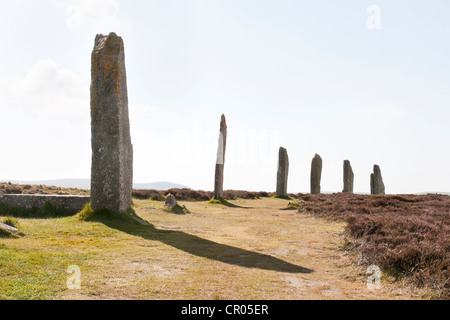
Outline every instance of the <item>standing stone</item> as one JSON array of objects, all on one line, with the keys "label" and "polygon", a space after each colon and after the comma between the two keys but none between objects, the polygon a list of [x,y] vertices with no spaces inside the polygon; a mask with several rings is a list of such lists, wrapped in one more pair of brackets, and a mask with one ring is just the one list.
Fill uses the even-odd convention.
[{"label": "standing stone", "polygon": [[224,170],[225,152],[226,148],[227,128],[225,115],[222,115],[221,118],[220,127],[219,142],[217,156],[215,171],[214,197],[216,199],[223,197],[223,180]]},{"label": "standing stone", "polygon": [[177,206],[177,201],[174,195],[173,195],[169,193],[166,197],[165,202],[165,207],[166,207],[172,210]]},{"label": "standing stone", "polygon": [[343,167],[344,171],[343,178],[344,186],[343,193],[353,193],[354,175],[351,165],[349,160],[344,160],[344,164]]},{"label": "standing stone", "polygon": [[321,179],[322,165],[322,161],[321,157],[317,154],[316,153],[312,160],[311,169],[311,194],[320,194],[321,190],[321,185],[320,187]]},{"label": "standing stone", "polygon": [[381,171],[379,166],[378,165],[374,165],[373,172],[370,177],[370,185],[371,193],[372,195],[381,194],[385,194],[385,188],[381,174]]},{"label": "standing stone", "polygon": [[91,207],[95,210],[106,209],[116,212],[124,212],[132,206],[132,174],[133,148],[131,142],[128,109],[127,82],[126,76],[124,46],[122,38],[111,32],[108,36],[100,35],[96,36],[94,49],[92,53],[91,82],[91,135],[92,155],[91,178]]},{"label": "standing stone", "polygon": [[279,152],[278,168],[277,175],[277,181],[276,194],[283,197],[287,196],[287,185],[288,177],[289,165],[289,161],[287,151],[284,147],[280,147]]}]

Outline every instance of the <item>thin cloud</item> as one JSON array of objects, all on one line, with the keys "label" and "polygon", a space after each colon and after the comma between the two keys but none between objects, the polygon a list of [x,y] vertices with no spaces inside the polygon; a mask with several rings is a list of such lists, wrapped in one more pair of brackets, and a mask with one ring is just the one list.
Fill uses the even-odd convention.
[{"label": "thin cloud", "polygon": [[80,75],[71,70],[58,67],[54,61],[50,60],[40,60],[25,72],[25,74],[8,77],[0,78],[0,109],[5,110],[9,108],[21,109],[34,116],[50,118],[64,118],[68,117],[75,118],[87,118],[89,115],[89,86]]},{"label": "thin cloud", "polygon": [[113,0],[63,0],[58,2],[58,5],[65,10],[66,16],[66,27],[70,30],[79,30],[86,29],[103,30],[107,31],[112,30],[121,30],[126,29],[127,31],[130,27],[129,22],[118,17],[119,7],[117,1]]}]

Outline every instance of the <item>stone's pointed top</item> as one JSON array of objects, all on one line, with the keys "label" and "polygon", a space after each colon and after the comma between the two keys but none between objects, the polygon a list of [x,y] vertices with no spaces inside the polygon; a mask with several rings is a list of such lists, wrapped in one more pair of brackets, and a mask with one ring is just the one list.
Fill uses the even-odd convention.
[{"label": "stone's pointed top", "polygon": [[223,132],[224,130],[228,130],[227,129],[226,119],[224,114],[222,114],[221,117],[220,127],[220,131]]},{"label": "stone's pointed top", "polygon": [[280,147],[279,152],[279,157],[285,157],[286,159],[287,162],[288,160],[287,161],[288,156],[287,149],[283,147]]},{"label": "stone's pointed top", "polygon": [[97,39],[108,38],[120,38],[115,32],[111,32],[111,33],[108,34],[110,35],[97,34],[96,37],[96,41]]},{"label": "stone's pointed top", "polygon": [[316,153],[313,158],[313,160],[321,161],[322,159],[319,154]]},{"label": "stone's pointed top", "polygon": [[374,173],[377,174],[381,175],[381,170],[379,165],[374,165],[373,170]]}]

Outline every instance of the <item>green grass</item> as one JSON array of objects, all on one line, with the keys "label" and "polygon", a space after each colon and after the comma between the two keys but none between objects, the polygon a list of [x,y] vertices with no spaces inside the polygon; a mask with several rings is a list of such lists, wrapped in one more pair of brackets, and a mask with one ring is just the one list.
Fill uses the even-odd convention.
[{"label": "green grass", "polygon": [[171,209],[168,207],[164,206],[163,209],[165,211],[170,213],[179,214],[189,214],[190,212],[186,206],[185,205],[181,205],[181,207],[178,203],[173,209]]},{"label": "green grass", "polygon": [[[0,229],[0,238],[16,238],[20,235],[22,235],[22,233],[18,234],[14,234],[8,230]],[[9,226],[16,228],[18,228],[18,220],[12,217],[8,217],[4,219],[1,222]]]},{"label": "green grass", "polygon": [[2,229],[0,229],[0,238],[13,238],[18,237],[16,236],[10,232],[6,230]]},{"label": "green grass", "polygon": [[100,222],[107,221],[130,222],[133,223],[137,221],[133,218],[140,218],[136,214],[134,210],[130,208],[126,212],[120,213],[111,211],[107,209],[95,210],[92,209],[89,202],[77,215],[81,221],[96,221]]},{"label": "green grass", "polygon": [[80,262],[84,257],[76,254],[48,252],[37,250],[24,250],[2,245],[0,248],[0,300],[38,300],[51,299],[60,291],[65,289],[68,276],[67,271],[67,267]]},{"label": "green grass", "polygon": [[7,217],[1,221],[3,222],[3,223],[12,227],[18,228],[18,220],[13,217]]},{"label": "green grass", "polygon": [[[280,207],[286,207],[286,201],[266,198],[258,200],[237,200],[231,209],[218,200],[219,205],[211,205],[206,201],[185,202],[192,212],[188,215],[168,214],[163,209],[164,201],[136,200],[134,208],[139,215],[151,222],[148,226],[137,224],[133,218],[134,210],[121,215],[105,211],[94,211],[89,205],[76,215],[65,217],[42,218],[16,217],[10,222],[18,224],[24,236],[0,239],[0,300],[99,299],[141,299],[145,300],[168,299],[306,299],[330,298],[322,293],[324,282],[339,285],[339,289],[345,293],[346,288],[340,272],[328,273],[326,266],[333,262],[340,252],[334,244],[335,236],[343,231],[345,225],[326,222],[292,212],[280,211]],[[67,290],[67,280],[72,275],[67,273],[67,267],[77,265],[81,270],[81,290]],[[303,292],[292,285],[297,280],[301,286],[304,279],[312,286]],[[332,251],[323,253],[322,247],[330,247]],[[302,271],[303,267],[313,269],[312,273]],[[297,253],[297,246],[301,247],[302,253]],[[348,292],[354,290],[353,283]],[[366,294],[367,290],[357,293]]]},{"label": "green grass", "polygon": [[304,204],[304,202],[289,202],[287,206],[287,209],[292,210],[297,210],[303,208]]}]

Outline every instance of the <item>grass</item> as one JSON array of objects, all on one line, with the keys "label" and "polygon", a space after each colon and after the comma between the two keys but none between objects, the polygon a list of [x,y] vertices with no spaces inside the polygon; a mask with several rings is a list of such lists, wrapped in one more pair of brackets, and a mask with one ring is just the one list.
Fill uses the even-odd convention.
[{"label": "grass", "polygon": [[229,207],[239,207],[239,206],[228,201],[224,198],[223,197],[219,197],[218,199],[214,198],[211,198],[208,203],[210,204],[217,205],[223,205]]},{"label": "grass", "polygon": [[272,198],[277,199],[292,200],[294,199],[288,195],[282,196],[284,195],[273,195]]},{"label": "grass", "polygon": [[3,223],[12,227],[18,228],[18,220],[16,218],[12,217],[7,217],[2,220]]},{"label": "grass", "polygon": [[[115,215],[108,212],[94,212],[88,205],[78,215],[41,218],[35,217],[13,217],[25,236],[14,238],[1,238],[0,243],[0,299],[232,299],[381,299],[418,297],[403,288],[386,283],[381,291],[373,292],[365,288],[365,279],[353,280],[352,261],[339,250],[346,224],[341,221],[330,221],[279,209],[287,206],[284,199],[261,198],[257,200],[233,199],[233,206],[212,205],[207,201],[179,202],[181,207],[189,207],[190,215],[166,214],[163,201],[133,199],[135,205],[129,215]],[[65,284],[68,278],[67,267],[77,265],[81,270],[81,290],[69,290]],[[133,213],[151,222],[148,226],[135,223]],[[305,200],[304,210],[312,205]]]},{"label": "grass", "polygon": [[[279,275],[305,270],[296,266],[300,262],[260,251],[258,231],[252,232],[251,245],[241,243],[242,226],[247,223],[250,228],[259,227],[261,216],[243,217],[245,209],[222,206],[211,206],[206,202],[194,202],[189,204],[191,215],[168,214],[163,210],[164,202],[135,199],[135,210],[139,215],[153,223],[149,226],[138,225],[126,217],[110,215],[106,212],[94,212],[88,205],[76,216],[41,219],[31,218],[16,218],[26,236],[15,239],[2,239],[0,247],[0,299],[76,299],[82,297],[90,299],[185,299],[241,297],[262,298],[260,290],[272,291],[273,280],[261,283],[261,279],[278,279]],[[67,269],[71,265],[77,265],[81,268],[82,290],[67,290],[66,283],[68,278]],[[184,202],[179,207],[187,206]]]},{"label": "grass", "polygon": [[303,208],[304,204],[304,202],[289,202],[286,209],[289,210],[298,210]]},{"label": "grass", "polygon": [[38,300],[51,299],[59,292],[65,289],[67,274],[66,272],[68,265],[82,262],[83,256],[65,253],[59,253],[21,249],[11,246],[2,246],[0,250],[0,300]]},{"label": "grass", "polygon": [[0,229],[0,238],[16,238],[17,236],[10,232],[6,230],[2,229]]},{"label": "grass", "polygon": [[170,213],[185,215],[183,214],[189,214],[190,212],[186,206],[185,204],[181,205],[177,204],[174,208],[171,209],[171,208],[164,206],[163,210]]},{"label": "grass", "polygon": [[[0,238],[16,238],[22,235],[24,234],[22,233],[15,234],[7,230],[1,229],[0,230]],[[18,220],[12,217],[7,217],[2,220],[2,223],[15,228],[18,228]]]},{"label": "grass", "polygon": [[16,236],[2,239],[0,246],[0,300],[36,300],[53,299],[60,292],[66,289],[67,271],[67,266],[77,264],[82,265],[88,256],[69,245],[76,235],[68,236],[68,230],[72,229],[74,217],[64,218],[42,219],[19,218],[20,227],[26,232],[20,237]]}]

